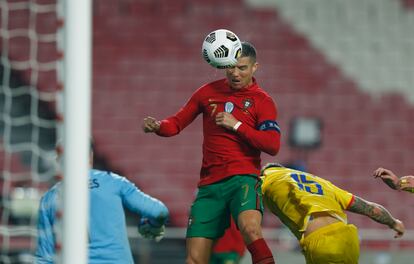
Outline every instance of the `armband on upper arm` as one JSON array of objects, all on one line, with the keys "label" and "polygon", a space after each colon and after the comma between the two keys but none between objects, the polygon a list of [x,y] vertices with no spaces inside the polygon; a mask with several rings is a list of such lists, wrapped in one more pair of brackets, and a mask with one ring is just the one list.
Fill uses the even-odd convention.
[{"label": "armband on upper arm", "polygon": [[263,131],[273,130],[278,132],[279,134],[280,132],[280,128],[277,122],[272,120],[267,120],[263,122],[257,127],[258,130]]}]

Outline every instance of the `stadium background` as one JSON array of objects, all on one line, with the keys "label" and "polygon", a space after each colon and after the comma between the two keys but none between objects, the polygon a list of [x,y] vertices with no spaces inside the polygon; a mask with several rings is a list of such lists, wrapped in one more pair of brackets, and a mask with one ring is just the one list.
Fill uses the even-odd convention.
[{"label": "stadium background", "polygon": [[[362,252],[361,263],[412,263],[414,243],[414,197],[407,193],[393,192],[370,175],[379,166],[388,167],[398,174],[414,174],[414,0],[298,0],[294,1],[284,0],[174,0],[94,0],[93,5],[93,85],[92,131],[95,141],[98,166],[116,171],[126,176],[146,192],[165,201],[172,214],[166,239],[157,245],[137,238],[134,219],[130,219],[132,244],[138,263],[182,263],[184,255],[183,232],[197,182],[201,159],[201,123],[199,118],[177,137],[163,138],[144,134],[139,126],[146,115],[163,118],[176,112],[195,89],[207,82],[224,76],[222,71],[213,69],[203,61],[200,54],[201,42],[207,33],[218,28],[229,28],[242,39],[254,43],[258,51],[259,69],[256,76],[259,83],[276,101],[279,111],[279,123],[282,129],[282,147],[277,159],[282,163],[303,162],[308,170],[333,182],[357,195],[384,205],[397,217],[404,221],[409,232],[403,240],[393,241],[391,231],[364,217],[350,214],[350,221],[361,228]],[[20,214],[7,202],[18,187],[44,189],[48,186],[54,170],[37,149],[52,153],[56,135],[53,127],[46,129],[32,117],[36,115],[51,122],[57,118],[54,99],[41,95],[54,93],[60,89],[56,67],[52,62],[62,57],[55,40],[44,42],[40,35],[54,35],[62,24],[58,16],[47,8],[55,4],[54,0],[1,0],[1,14],[2,40],[1,141],[0,155],[2,167],[1,190],[2,200],[1,227],[35,224],[35,217]],[[275,217],[266,216],[264,220],[268,238],[281,263],[303,263],[302,258],[295,252],[296,244]],[[316,118],[321,125],[321,145],[305,150],[292,147],[288,142],[294,118]],[[2,257],[33,249],[33,244],[2,231]],[[22,28],[32,28],[38,35],[9,35],[4,31],[15,32]],[[32,90],[22,96],[16,90],[29,84]],[[28,7],[14,10],[8,7],[13,3]],[[22,126],[16,119],[27,116],[29,121]],[[274,161],[271,157],[263,154],[263,162]],[[7,110],[9,99],[13,105],[12,112]],[[20,147],[25,143],[30,144],[30,150]]]}]

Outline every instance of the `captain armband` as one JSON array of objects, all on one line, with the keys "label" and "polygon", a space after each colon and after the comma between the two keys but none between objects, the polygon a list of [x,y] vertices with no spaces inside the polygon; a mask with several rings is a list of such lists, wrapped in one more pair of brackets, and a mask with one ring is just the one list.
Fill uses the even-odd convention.
[{"label": "captain armband", "polygon": [[272,120],[267,120],[263,122],[257,127],[258,130],[263,131],[273,130],[278,132],[279,134],[280,132],[280,128],[277,122]]}]

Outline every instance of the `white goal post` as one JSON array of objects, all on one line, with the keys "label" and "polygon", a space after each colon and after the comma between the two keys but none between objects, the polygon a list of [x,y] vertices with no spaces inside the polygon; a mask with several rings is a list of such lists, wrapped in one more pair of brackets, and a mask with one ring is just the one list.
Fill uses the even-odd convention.
[{"label": "white goal post", "polygon": [[88,236],[87,232],[88,224],[89,200],[88,188],[89,154],[91,135],[91,77],[92,9],[91,0],[66,0],[64,4],[64,61],[63,72],[64,85],[63,129],[62,133],[64,147],[63,156],[63,201],[62,246],[61,263],[68,264],[73,263],[86,264],[88,259]]},{"label": "white goal post", "polygon": [[[61,212],[56,230],[58,244],[56,262],[61,263],[87,263],[88,188],[89,150],[91,136],[91,80],[92,4],[91,0],[44,0],[40,1],[24,0],[0,0],[0,197],[0,263],[33,263],[37,237],[36,222],[40,196],[59,179],[63,179],[62,203],[59,204]],[[61,169],[56,163],[56,141],[60,141],[63,145]]]}]

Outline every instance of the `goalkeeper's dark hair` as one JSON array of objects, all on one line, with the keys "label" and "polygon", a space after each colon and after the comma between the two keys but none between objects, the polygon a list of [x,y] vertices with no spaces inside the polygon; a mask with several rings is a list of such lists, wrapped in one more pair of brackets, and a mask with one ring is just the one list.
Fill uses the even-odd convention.
[{"label": "goalkeeper's dark hair", "polygon": [[257,55],[256,49],[251,43],[244,41],[240,43],[242,44],[242,50],[241,57],[250,57],[255,63],[256,61],[256,53]]},{"label": "goalkeeper's dark hair", "polygon": [[267,163],[267,164],[263,166],[260,172],[260,175],[263,175],[264,171],[269,168],[275,167],[284,168],[284,166],[278,163]]},{"label": "goalkeeper's dark hair", "polygon": [[90,141],[90,151],[93,152],[95,151],[95,145],[94,140],[91,136]]}]

